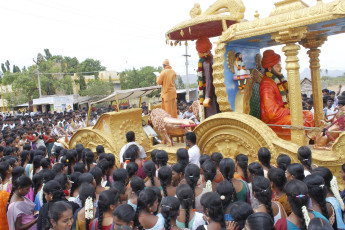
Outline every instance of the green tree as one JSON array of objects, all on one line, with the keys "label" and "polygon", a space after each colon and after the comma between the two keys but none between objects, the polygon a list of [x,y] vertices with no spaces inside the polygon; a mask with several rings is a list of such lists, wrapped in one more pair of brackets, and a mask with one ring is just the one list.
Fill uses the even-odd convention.
[{"label": "green tree", "polygon": [[28,102],[29,101],[34,98],[37,98],[38,96],[37,77],[36,80],[33,74],[34,73],[29,73],[27,70],[27,72],[20,74],[16,75],[16,77],[12,83],[12,92],[6,93],[4,94],[4,98],[6,99],[9,106],[12,107],[12,106]]},{"label": "green tree", "polygon": [[175,82],[176,88],[177,89],[185,89],[185,85],[180,75],[177,75],[176,78]]},{"label": "green tree", "polygon": [[52,55],[49,50],[50,49],[44,49],[45,54],[45,58],[44,56],[45,60],[49,61],[48,60],[52,57]]},{"label": "green tree", "polygon": [[5,65],[7,69],[7,71],[11,72],[10,71],[10,62],[7,60],[6,59]]},{"label": "green tree", "polygon": [[91,80],[87,82],[86,89],[80,91],[80,95],[83,96],[103,96],[111,94],[113,92],[113,88],[114,88],[112,84],[109,84],[109,82],[105,82],[100,80]]},{"label": "green tree", "polygon": [[7,70],[4,63],[1,63],[1,68],[3,73],[5,74],[7,71]]},{"label": "green tree", "polygon": [[[146,87],[158,85],[156,83],[156,77],[154,73],[155,72],[160,72],[162,71],[162,67],[160,67],[156,68],[151,66],[147,66],[138,70],[134,68],[131,70],[126,70],[121,73],[120,74],[120,85],[122,90],[125,89],[130,89]],[[154,96],[159,95],[159,92],[156,92],[148,96]]]},{"label": "green tree", "polygon": [[57,90],[65,92],[63,93],[69,95],[69,94],[73,94],[73,89],[72,80],[70,75],[64,75],[62,79],[58,80],[56,84],[57,86]]},{"label": "green tree", "polygon": [[[90,58],[88,58],[79,64],[78,72],[86,73],[82,75],[94,75],[96,79],[98,78],[98,71],[103,71],[107,69],[103,66],[102,66],[100,61],[99,60],[95,60]],[[95,72],[96,70],[97,72]]]}]

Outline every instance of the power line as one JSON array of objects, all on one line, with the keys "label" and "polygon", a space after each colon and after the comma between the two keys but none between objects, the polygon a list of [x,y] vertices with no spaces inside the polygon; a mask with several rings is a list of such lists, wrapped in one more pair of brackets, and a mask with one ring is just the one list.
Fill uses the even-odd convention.
[{"label": "power line", "polygon": [[[84,72],[68,73],[61,73],[63,72],[55,73],[46,73],[40,72],[40,74],[49,75],[69,75],[80,74],[97,73],[103,71],[111,72],[113,71],[101,70],[99,71]],[[12,76],[21,75],[30,74],[34,74],[37,72],[21,72],[19,73],[11,73],[3,74],[3,76]],[[115,72],[117,72],[116,70]]]}]

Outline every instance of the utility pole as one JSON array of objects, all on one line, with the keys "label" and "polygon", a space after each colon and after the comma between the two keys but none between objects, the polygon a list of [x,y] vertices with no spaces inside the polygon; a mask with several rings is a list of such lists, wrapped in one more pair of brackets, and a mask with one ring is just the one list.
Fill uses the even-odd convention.
[{"label": "utility pole", "polygon": [[188,57],[191,57],[191,55],[188,55],[188,45],[187,43],[185,44],[186,50],[185,49],[186,53],[183,55],[181,56],[185,56],[186,60],[185,64],[186,66],[186,88],[185,86],[186,90],[186,101],[189,102],[189,86],[188,71],[188,65],[189,65],[188,61]]},{"label": "utility pole", "polygon": [[34,63],[36,63],[37,67],[38,84],[39,90],[39,98],[42,96],[41,89],[40,75],[39,72],[39,65],[42,61],[42,59],[37,58],[37,61],[34,60],[36,59],[33,59]]}]

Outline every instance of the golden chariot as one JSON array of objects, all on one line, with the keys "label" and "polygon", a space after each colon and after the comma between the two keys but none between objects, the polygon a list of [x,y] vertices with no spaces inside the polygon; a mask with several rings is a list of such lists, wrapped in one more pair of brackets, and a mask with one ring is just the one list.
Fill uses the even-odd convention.
[{"label": "golden chariot", "polygon": [[[221,112],[208,118],[200,123],[194,130],[197,136],[197,144],[203,154],[210,154],[214,152],[220,152],[226,157],[233,157],[240,153],[248,155],[250,161],[256,161],[258,149],[266,146],[272,154],[272,163],[276,163],[276,158],[281,154],[288,154],[294,162],[298,162],[297,151],[300,146],[308,144],[303,124],[298,52],[301,46],[305,47],[310,58],[310,66],[314,105],[314,120],[316,126],[323,118],[323,108],[319,58],[321,45],[327,41],[327,36],[345,33],[345,0],[338,0],[328,3],[324,3],[320,0],[316,1],[314,6],[309,6],[300,0],[285,0],[275,3],[275,7],[267,18],[262,18],[256,13],[254,20],[250,21],[243,20],[245,8],[241,0],[218,0],[202,13],[199,4],[195,4],[190,13],[191,19],[180,23],[166,33],[166,42],[170,45],[176,45],[180,43],[195,40],[202,36],[212,37],[219,36],[214,57],[213,72],[215,91]],[[260,49],[281,44],[285,45],[282,50],[286,57],[286,66],[288,85],[290,93],[289,104],[291,115],[291,126],[287,127],[291,129],[291,141],[280,139],[272,129],[258,118],[255,103],[251,103],[255,86],[257,88],[261,80],[260,69]],[[130,130],[134,130],[137,136],[136,140],[149,153],[155,148],[164,149],[170,154],[169,161],[174,162],[177,149],[185,145],[177,144],[169,148],[161,144],[153,146],[151,139],[143,132],[141,108],[104,114],[94,127],[80,130],[72,137],[69,145],[72,149],[78,142],[94,150],[98,144],[102,144],[108,152],[114,153],[117,160],[120,149],[125,143],[125,133]],[[340,178],[341,165],[345,162],[345,135],[343,131],[335,141],[330,151],[312,149],[313,163],[330,168],[341,186],[345,186]],[[232,54],[240,51],[246,54],[246,66],[250,71],[253,77],[248,81],[244,93],[240,93],[231,77],[232,71],[229,61]]]}]

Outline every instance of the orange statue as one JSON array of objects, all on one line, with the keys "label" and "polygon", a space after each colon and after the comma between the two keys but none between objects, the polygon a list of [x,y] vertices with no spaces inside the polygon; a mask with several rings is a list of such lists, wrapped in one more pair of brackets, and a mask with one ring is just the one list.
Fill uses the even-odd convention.
[{"label": "orange statue", "polygon": [[324,128],[322,132],[317,132],[314,136],[310,137],[308,135],[309,138],[314,140],[315,142],[314,148],[316,149],[327,150],[331,150],[332,146],[332,144],[335,140],[335,139],[339,137],[341,131],[345,131],[344,126],[345,106],[345,97],[343,97],[339,96],[339,100],[338,105],[336,108],[338,111],[332,120],[330,125],[326,122],[325,121],[321,121],[321,123]]},{"label": "orange statue", "polygon": [[177,96],[175,84],[176,74],[174,70],[173,71],[171,67],[168,59],[164,59],[163,66],[164,70],[160,73],[160,75],[157,79],[157,84],[162,85],[161,96],[162,101],[162,105],[161,108],[169,113],[172,117],[177,118],[177,105],[176,100]]},{"label": "orange statue", "polygon": [[199,100],[200,104],[204,106],[205,118],[206,118],[220,112],[215,93],[215,89],[213,83],[213,71],[212,67],[213,63],[213,56],[211,52],[212,44],[207,37],[201,37],[196,42],[196,48],[198,52],[199,57],[200,57],[198,65],[198,76],[199,96]]},{"label": "orange statue", "polygon": [[[280,55],[276,54],[273,50],[267,50],[263,53],[262,66],[265,70],[265,75],[262,80],[260,84],[260,98],[261,120],[267,124],[280,125],[291,125],[291,118],[289,106],[288,87],[288,83],[284,77],[281,73]],[[287,140],[291,140],[291,133],[289,129],[284,129],[281,127],[271,127],[277,134],[281,138]],[[314,127],[313,115],[310,111],[303,111],[304,126],[309,127]]]}]

